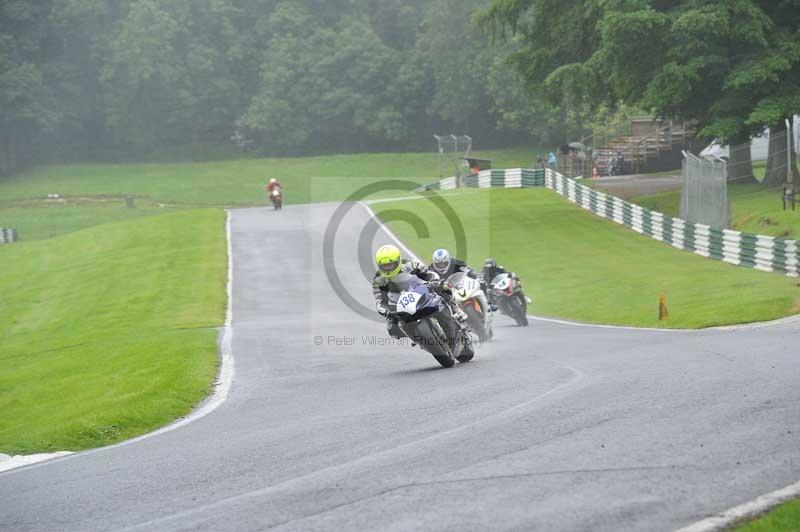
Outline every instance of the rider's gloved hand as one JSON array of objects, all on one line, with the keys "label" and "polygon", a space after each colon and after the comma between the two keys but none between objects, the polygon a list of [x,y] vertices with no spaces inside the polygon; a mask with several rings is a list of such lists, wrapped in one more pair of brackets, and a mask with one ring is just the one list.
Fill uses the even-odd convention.
[{"label": "rider's gloved hand", "polygon": [[377,310],[379,315],[386,317],[389,315],[389,308],[384,306],[379,306]]}]

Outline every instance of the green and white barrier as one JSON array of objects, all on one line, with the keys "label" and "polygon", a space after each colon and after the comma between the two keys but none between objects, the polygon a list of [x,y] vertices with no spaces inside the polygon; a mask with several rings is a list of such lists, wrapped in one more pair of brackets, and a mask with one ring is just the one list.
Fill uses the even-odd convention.
[{"label": "green and white barrier", "polygon": [[[681,249],[712,259],[769,272],[777,272],[794,277],[800,276],[800,245],[798,241],[777,239],[769,236],[757,235],[692,223],[641,207],[581,184],[552,170],[509,169],[505,170],[489,170],[462,178],[462,186],[473,188],[518,188],[545,187],[556,192],[582,208],[629,228],[636,232]],[[458,181],[453,176],[425,186],[421,190],[446,190],[458,188]]]},{"label": "green and white barrier", "polygon": [[555,191],[577,205],[600,216],[625,226],[637,232],[681,249],[712,259],[769,272],[777,272],[797,278],[800,262],[800,247],[795,240],[784,240],[692,223],[635,205],[616,197],[602,193],[548,169],[545,176],[545,186]]},{"label": "green and white barrier", "polygon": [[18,235],[16,229],[6,228],[0,228],[0,244],[4,244],[16,242],[18,239]]},{"label": "green and white barrier", "polygon": [[[545,170],[517,169],[508,169],[506,170],[486,170],[476,174],[467,176],[462,178],[462,186],[473,188],[518,188],[545,187]],[[458,187],[458,180],[453,176],[422,187],[419,190],[450,190]]]}]

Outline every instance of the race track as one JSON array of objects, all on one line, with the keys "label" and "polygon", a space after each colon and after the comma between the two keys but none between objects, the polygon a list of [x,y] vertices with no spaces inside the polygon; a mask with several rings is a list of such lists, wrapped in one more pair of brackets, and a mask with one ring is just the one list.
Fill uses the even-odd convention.
[{"label": "race track", "polygon": [[[800,480],[800,324],[786,324],[748,329],[693,332],[638,331],[536,322],[524,330],[499,317],[495,341],[481,348],[474,362],[443,371],[431,356],[411,347],[364,345],[386,336],[384,325],[358,316],[340,301],[323,273],[322,238],[336,204],[289,207],[278,213],[263,209],[232,211],[233,283],[233,350],[237,373],[227,401],[211,414],[181,428],[133,444],[95,451],[0,474],[0,530],[406,530],[671,530]],[[371,306],[371,291],[355,258],[355,243],[369,217],[365,209],[357,208],[342,223],[336,241],[336,267],[349,294]]]}]

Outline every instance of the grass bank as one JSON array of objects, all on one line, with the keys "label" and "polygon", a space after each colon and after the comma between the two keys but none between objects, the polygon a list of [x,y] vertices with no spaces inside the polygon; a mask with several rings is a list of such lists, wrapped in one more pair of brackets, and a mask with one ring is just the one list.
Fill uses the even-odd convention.
[{"label": "grass bank", "polygon": [[224,211],[205,209],[110,223],[42,241],[0,246],[0,263],[4,265],[0,283],[0,410],[0,452],[15,454],[54,450],[76,450],[113,443],[151,430],[189,412],[207,393],[217,369],[216,328],[224,321],[226,269]]},{"label": "grass bank", "polygon": [[[518,272],[534,300],[531,311],[537,314],[594,323],[656,327],[693,328],[767,320],[800,312],[800,289],[792,279],[720,263],[669,247],[577,208],[553,192],[544,189],[498,190],[466,191],[444,197],[454,209],[468,236],[467,262],[477,266],[487,256],[494,256],[502,264]],[[431,233],[429,238],[419,238],[416,231],[404,222],[390,222],[391,229],[420,256],[426,258],[438,247],[456,248],[450,221],[428,201],[405,201],[375,204],[378,214],[397,209],[413,211],[425,221]],[[661,322],[657,319],[659,293],[664,290],[671,315],[669,320]]]}]

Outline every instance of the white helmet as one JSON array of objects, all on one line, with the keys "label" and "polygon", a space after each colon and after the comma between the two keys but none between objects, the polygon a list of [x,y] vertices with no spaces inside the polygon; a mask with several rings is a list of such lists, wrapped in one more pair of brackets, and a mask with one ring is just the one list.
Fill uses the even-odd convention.
[{"label": "white helmet", "polygon": [[432,264],[434,269],[441,274],[445,273],[449,269],[451,262],[451,257],[449,252],[445,249],[437,249],[433,254],[432,260]]},{"label": "white helmet", "polygon": [[270,184],[273,184],[277,182],[276,178],[271,178],[269,181]]}]

